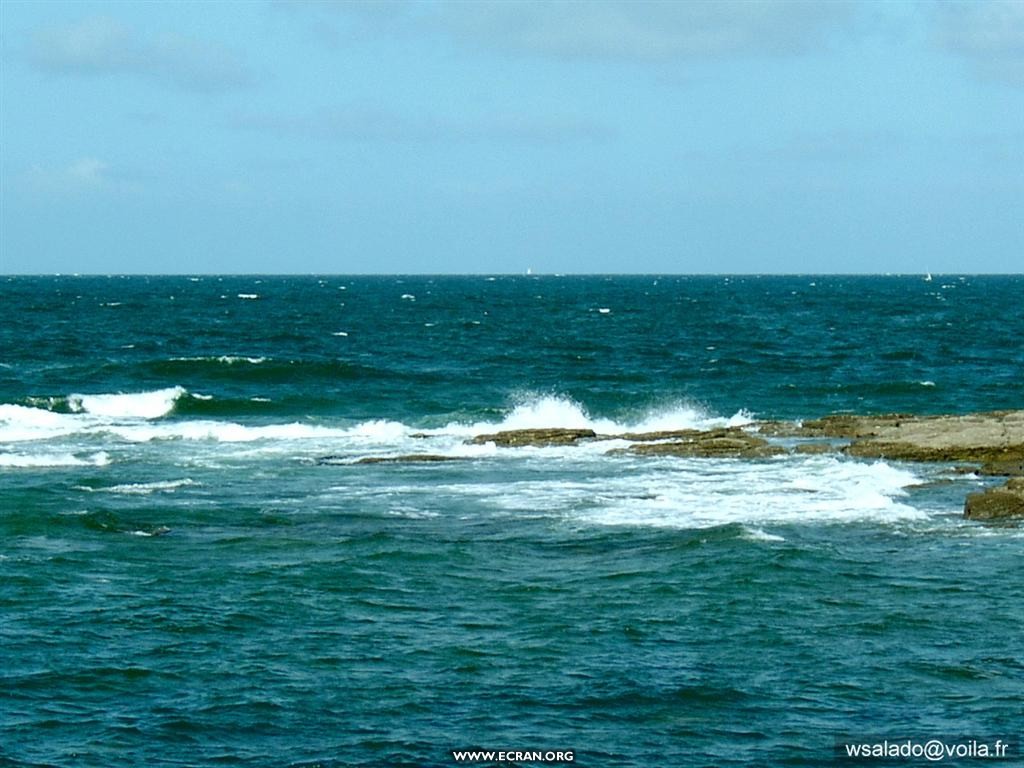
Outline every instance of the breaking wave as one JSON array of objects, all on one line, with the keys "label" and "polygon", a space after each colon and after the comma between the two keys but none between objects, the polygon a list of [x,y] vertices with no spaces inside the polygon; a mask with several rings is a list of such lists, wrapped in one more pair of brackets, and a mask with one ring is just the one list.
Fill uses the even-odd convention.
[{"label": "breaking wave", "polygon": [[137,393],[100,394],[93,395],[73,394],[68,397],[68,404],[72,412],[81,412],[114,419],[127,418],[158,419],[171,413],[177,401],[188,393],[181,385],[169,388],[153,391]]}]

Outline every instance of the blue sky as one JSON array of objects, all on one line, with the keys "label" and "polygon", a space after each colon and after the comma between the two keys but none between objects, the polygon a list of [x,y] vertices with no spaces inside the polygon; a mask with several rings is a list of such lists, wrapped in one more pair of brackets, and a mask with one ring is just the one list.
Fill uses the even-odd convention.
[{"label": "blue sky", "polygon": [[1019,272],[1024,261],[1024,0],[961,3],[863,2],[331,2],[0,2],[0,273],[474,273],[755,272]]}]

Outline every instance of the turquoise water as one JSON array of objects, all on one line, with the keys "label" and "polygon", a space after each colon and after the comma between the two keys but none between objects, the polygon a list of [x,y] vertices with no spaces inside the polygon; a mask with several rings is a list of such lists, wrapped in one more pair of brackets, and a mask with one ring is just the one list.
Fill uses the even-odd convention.
[{"label": "turquoise water", "polygon": [[[622,439],[567,447],[507,449],[465,443],[473,434],[526,426],[587,426],[609,435],[644,429],[743,424],[758,418],[808,418],[839,411],[937,413],[1024,407],[1024,278],[985,276],[885,277],[208,277],[5,278],[0,288],[0,762],[15,765],[446,766],[454,748],[572,749],[580,766],[822,765],[831,762],[836,739],[861,736],[1019,738],[1024,714],[1024,528],[963,521],[963,495],[993,482],[940,467],[799,454],[758,461],[634,457],[610,453]],[[359,464],[360,458],[442,454],[448,462]]]}]

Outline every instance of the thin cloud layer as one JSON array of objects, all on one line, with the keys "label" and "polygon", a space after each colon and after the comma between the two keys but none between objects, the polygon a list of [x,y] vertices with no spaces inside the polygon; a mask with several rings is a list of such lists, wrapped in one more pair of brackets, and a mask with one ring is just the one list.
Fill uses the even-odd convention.
[{"label": "thin cloud layer", "polygon": [[770,2],[759,0],[698,1],[692,2],[496,3],[444,4],[439,11],[439,20],[463,41],[497,47],[514,52],[541,54],[548,56],[656,60],[696,57],[759,54],[794,54],[821,47],[838,25],[850,19],[855,7],[847,2],[820,3],[801,0]]},{"label": "thin cloud layer", "polygon": [[374,105],[347,105],[306,115],[292,116],[281,114],[247,114],[235,116],[231,121],[232,127],[262,132],[281,138],[295,137],[342,142],[443,143],[493,142],[523,144],[548,144],[603,139],[609,137],[609,130],[591,122],[568,118],[547,117],[541,118],[519,115],[492,116],[480,119],[459,119],[426,115],[410,115]]},{"label": "thin cloud layer", "polygon": [[94,156],[83,156],[63,165],[54,165],[48,166],[35,164],[29,168],[23,177],[29,190],[49,196],[82,195],[86,196],[111,192],[131,192],[138,191],[139,185],[127,176],[112,169],[108,163]]},{"label": "thin cloud layer", "polygon": [[[446,37],[463,47],[519,55],[566,59],[600,59],[653,62],[710,57],[799,54],[827,47],[832,35],[847,33],[866,7],[854,0],[787,0],[690,0],[670,3],[663,0],[596,0],[592,2],[441,2],[437,3],[321,0],[317,2],[291,2],[277,6],[295,12],[317,13],[317,36],[335,46],[343,39],[349,43],[380,35],[413,36],[424,33]],[[344,32],[332,25],[343,19]]]},{"label": "thin cloud layer", "polygon": [[938,41],[945,50],[967,60],[977,75],[987,79],[1024,87],[1024,3],[1019,0],[989,0],[988,2],[956,3],[941,6],[938,18]]},{"label": "thin cloud layer", "polygon": [[208,42],[175,35],[164,35],[150,38],[111,18],[93,17],[71,23],[38,30],[28,51],[28,61],[41,71],[60,75],[93,76],[123,75],[140,77],[183,89],[201,91],[221,91],[247,86],[253,82],[253,74],[240,60],[224,47]]}]

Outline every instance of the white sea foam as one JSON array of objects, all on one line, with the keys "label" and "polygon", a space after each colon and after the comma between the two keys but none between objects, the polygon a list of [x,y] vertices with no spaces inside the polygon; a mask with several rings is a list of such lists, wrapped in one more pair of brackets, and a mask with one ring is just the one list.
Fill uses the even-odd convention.
[{"label": "white sea foam", "polygon": [[[927,514],[897,500],[905,495],[904,487],[921,482],[919,478],[910,472],[879,461],[871,464],[831,457],[802,457],[788,456],[765,462],[711,462],[700,460],[674,462],[676,469],[670,475],[647,473],[627,478],[633,498],[614,500],[582,515],[591,522],[613,525],[630,525],[690,528],[739,523],[756,526],[771,523],[836,523],[868,520],[886,522],[926,518]],[[643,498],[636,498],[637,489],[643,492]]]},{"label": "white sea foam", "polygon": [[[608,456],[581,456],[558,477],[511,482],[433,486],[432,492],[473,497],[480,506],[511,515],[528,517],[549,516],[571,524],[692,529],[741,524],[746,538],[772,543],[783,538],[767,531],[761,526],[783,524],[836,524],[868,521],[886,523],[927,520],[929,514],[903,503],[904,487],[920,481],[914,474],[881,462],[869,464],[832,457],[790,456],[759,462],[706,459],[682,460],[675,459],[621,458],[610,465]],[[541,464],[549,472],[554,465],[545,459]]]},{"label": "white sea foam", "polygon": [[258,364],[266,362],[267,358],[262,356],[256,357],[223,355],[216,358],[217,361],[222,363],[233,364],[244,362],[252,364]]},{"label": "white sea foam", "polygon": [[76,466],[107,466],[110,462],[108,454],[101,451],[82,458],[69,452],[39,453],[32,454],[14,453],[0,453],[0,467],[23,468],[65,467]]},{"label": "white sea foam", "polygon": [[259,294],[239,293],[236,297],[240,299],[250,300],[254,300],[259,298]]},{"label": "white sea foam", "polygon": [[2,404],[0,408],[0,442],[18,442],[50,438],[68,433],[68,422],[71,421],[68,416],[52,412],[46,409],[12,404]]},{"label": "white sea foam", "polygon": [[165,481],[159,481],[147,483],[123,484],[101,488],[89,489],[93,491],[127,495],[149,495],[158,492],[172,492],[178,488],[197,484],[190,478],[184,478],[179,480]]},{"label": "white sea foam", "polygon": [[156,419],[166,415],[172,411],[177,400],[187,393],[183,387],[176,386],[171,388],[139,393],[107,394],[86,395],[82,394],[71,394],[68,399],[69,405],[73,411],[111,418],[129,418]]},{"label": "white sea foam", "polygon": [[716,417],[699,408],[688,404],[678,403],[662,408],[652,410],[634,419],[617,420],[592,417],[583,406],[570,398],[562,396],[541,396],[523,399],[499,422],[480,422],[470,425],[455,423],[446,426],[445,431],[463,434],[478,434],[509,430],[547,428],[591,429],[600,434],[617,435],[632,432],[646,432],[687,429],[708,429],[726,426],[742,426],[752,422],[751,414],[741,411],[728,418]]},{"label": "white sea foam", "polygon": [[261,356],[220,355],[218,356],[200,356],[178,357],[171,358],[172,361],[179,362],[218,362],[230,365],[241,363],[259,364],[267,361],[268,358]]},{"label": "white sea foam", "polygon": [[785,538],[781,536],[769,533],[760,528],[754,527],[744,527],[743,533],[743,537],[752,541],[771,543],[784,542]]}]

